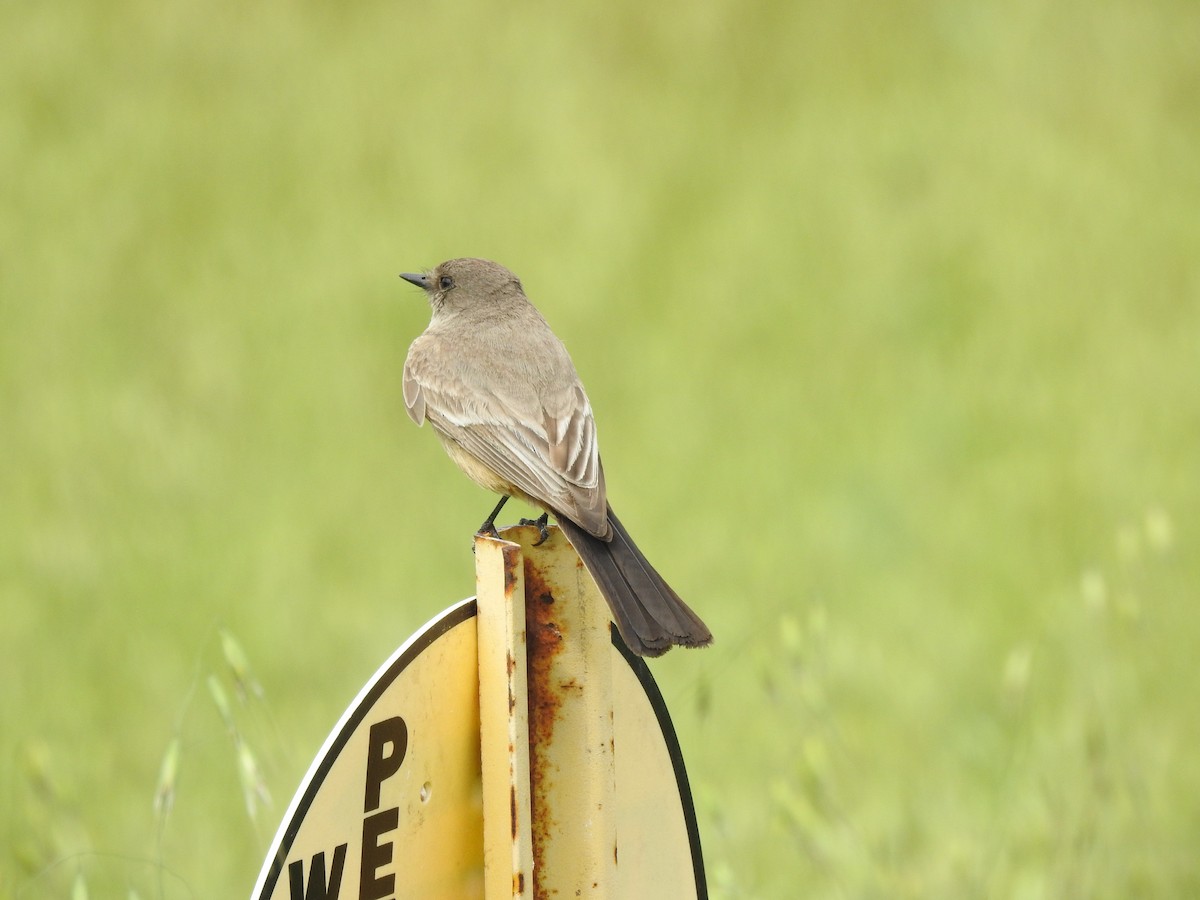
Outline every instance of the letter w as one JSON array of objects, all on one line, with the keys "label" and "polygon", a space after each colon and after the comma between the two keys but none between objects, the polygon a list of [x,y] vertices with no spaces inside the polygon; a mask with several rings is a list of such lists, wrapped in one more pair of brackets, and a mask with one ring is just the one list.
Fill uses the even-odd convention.
[{"label": "letter w", "polygon": [[325,852],[318,853],[312,859],[307,890],[304,883],[303,860],[298,860],[288,864],[290,892],[290,900],[338,900],[344,865],[348,844],[340,844],[335,849],[328,883],[325,877]]}]

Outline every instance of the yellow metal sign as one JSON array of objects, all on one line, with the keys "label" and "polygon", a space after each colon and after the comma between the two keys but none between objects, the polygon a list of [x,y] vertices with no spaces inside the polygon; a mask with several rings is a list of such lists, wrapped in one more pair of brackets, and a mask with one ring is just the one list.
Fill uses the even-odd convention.
[{"label": "yellow metal sign", "polygon": [[679,746],[661,695],[644,661],[625,650],[608,622],[603,600],[572,550],[556,529],[544,546],[535,546],[536,530],[514,528],[503,531],[506,540],[480,539],[475,546],[479,599],[464,600],[427,624],[382,666],[334,728],[292,802],[254,889],[255,900],[354,900],[579,896],[625,898],[702,898],[707,896],[694,809]]},{"label": "yellow metal sign", "polygon": [[377,672],[333,730],[293,800],[255,888],[254,897],[293,900],[375,900],[379,898],[466,898],[482,896],[482,826],[475,603],[472,598],[449,609],[406,643]]}]

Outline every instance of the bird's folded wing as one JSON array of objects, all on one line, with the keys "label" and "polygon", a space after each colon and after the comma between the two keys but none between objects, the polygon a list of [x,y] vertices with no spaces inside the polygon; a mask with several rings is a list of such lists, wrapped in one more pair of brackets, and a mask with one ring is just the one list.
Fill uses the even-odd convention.
[{"label": "bird's folded wing", "polygon": [[599,458],[594,421],[588,397],[577,380],[559,389],[536,390],[526,383],[511,382],[498,386],[467,386],[463,381],[428,377],[422,360],[410,357],[404,373],[403,394],[409,414],[419,425],[427,418],[437,431],[504,479],[557,512],[566,515],[592,534],[607,539],[610,533],[603,473]]}]

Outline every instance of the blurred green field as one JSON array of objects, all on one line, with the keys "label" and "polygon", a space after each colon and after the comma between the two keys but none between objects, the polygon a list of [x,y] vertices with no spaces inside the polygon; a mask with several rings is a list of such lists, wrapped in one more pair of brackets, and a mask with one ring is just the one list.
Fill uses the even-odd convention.
[{"label": "blurred green field", "polygon": [[[429,311],[396,273],[461,255],[490,256],[514,269],[574,355],[597,411],[612,501],[652,559],[718,634],[712,651],[671,654],[653,665],[684,741],[714,898],[1175,898],[1200,895],[1200,603],[1200,6],[1182,2],[799,3],[409,4],[62,2],[0,4],[0,881],[0,896],[240,897],[247,893],[291,792],[341,710],[385,656],[434,613],[474,590],[468,538],[491,504],[403,414],[400,364]],[[236,638],[264,692],[240,701],[224,633]],[[172,808],[165,820],[153,804],[168,755]],[[241,773],[225,715],[258,767]],[[249,815],[244,790],[258,786],[273,798]]]}]

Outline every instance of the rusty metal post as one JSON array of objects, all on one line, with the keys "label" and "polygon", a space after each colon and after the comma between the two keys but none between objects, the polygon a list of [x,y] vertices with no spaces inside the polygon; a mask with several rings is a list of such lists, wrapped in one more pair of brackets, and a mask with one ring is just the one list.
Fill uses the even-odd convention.
[{"label": "rusty metal post", "polygon": [[476,570],[484,851],[484,895],[487,900],[533,896],[533,849],[531,827],[524,576],[521,549],[516,543],[477,536],[475,543]]},{"label": "rusty metal post", "polygon": [[[532,897],[617,897],[617,844],[612,649],[608,606],[573,548],[556,527],[541,546],[533,546],[539,532],[530,526],[503,529],[503,540],[477,538],[481,712],[484,771],[485,873],[488,899],[503,896],[498,846],[509,847],[510,836],[497,826],[501,775],[509,787],[512,806],[512,890],[516,896],[519,873],[524,871],[521,815],[531,809]],[[484,666],[506,673],[504,690],[486,684],[497,679]],[[528,733],[527,753],[523,759],[518,746],[523,729]],[[498,705],[510,715],[506,727],[493,707]],[[524,623],[518,623],[521,597],[524,601]],[[522,763],[529,773],[522,782]]]},{"label": "rusty metal post", "polygon": [[532,782],[535,897],[617,897],[617,834],[612,673],[613,656],[607,604],[569,542],[556,527],[542,546],[523,545],[529,666],[530,761]]}]

